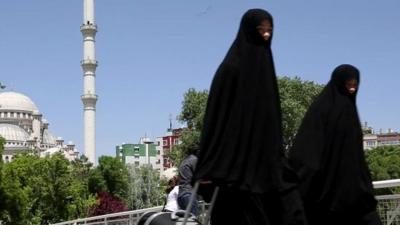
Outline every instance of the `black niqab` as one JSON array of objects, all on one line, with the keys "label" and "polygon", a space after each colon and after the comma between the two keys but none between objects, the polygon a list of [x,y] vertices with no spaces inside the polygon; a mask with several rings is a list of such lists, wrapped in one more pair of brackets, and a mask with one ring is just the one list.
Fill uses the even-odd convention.
[{"label": "black niqab", "polygon": [[266,20],[273,24],[272,16],[266,11],[259,9],[253,9],[246,12],[242,18],[238,34],[229,51],[215,74],[210,90],[201,138],[199,159],[194,179],[212,180],[214,184],[223,185],[255,193],[263,193],[273,186],[280,188],[280,177],[276,171],[280,170],[282,157],[281,122],[280,104],[272,53],[270,48],[272,35],[267,42],[261,37],[256,27]]},{"label": "black niqab", "polygon": [[376,202],[374,197],[371,177],[364,157],[363,144],[363,136],[356,105],[356,93],[350,94],[346,89],[346,80],[355,79],[359,82],[359,70],[352,65],[341,65],[334,70],[330,81],[310,107],[305,116],[295,139],[294,144],[289,156],[291,164],[298,173],[300,180],[299,188],[303,197],[305,208],[310,224],[330,224],[328,220],[332,219],[332,224],[349,224],[343,221],[348,216],[347,222],[354,217],[353,224],[358,224],[360,218],[375,210]]}]

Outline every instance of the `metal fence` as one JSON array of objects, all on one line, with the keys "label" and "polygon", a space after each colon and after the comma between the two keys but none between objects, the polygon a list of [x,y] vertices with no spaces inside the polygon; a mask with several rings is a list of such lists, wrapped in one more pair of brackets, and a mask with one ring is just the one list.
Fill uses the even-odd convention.
[{"label": "metal fence", "polygon": [[[79,219],[53,224],[50,225],[96,225],[136,225],[137,222],[140,216],[146,212],[158,212],[162,210],[161,206],[157,207],[144,209],[111,214],[93,217]],[[382,221],[384,225],[400,225],[400,194],[395,194],[391,195],[379,195],[375,197],[378,201],[378,205],[377,209]],[[377,189],[387,188],[400,187],[400,178],[395,180],[391,180],[379,181],[373,182],[374,188]],[[202,211],[204,211],[207,205],[201,203]]]},{"label": "metal fence", "polygon": [[158,207],[149,208],[131,211],[122,212],[118,213],[108,214],[100,216],[91,217],[79,219],[63,222],[52,224],[50,225],[84,225],[82,224],[89,225],[135,225],[137,221],[141,215],[147,212],[158,212],[162,210],[162,206],[158,206]]},{"label": "metal fence", "polygon": [[[398,194],[393,194],[391,195],[377,195],[376,198],[378,202],[377,210],[384,225],[400,225],[400,195]],[[375,189],[388,188],[396,188],[400,187],[400,178],[395,180],[378,181],[373,183]]]}]

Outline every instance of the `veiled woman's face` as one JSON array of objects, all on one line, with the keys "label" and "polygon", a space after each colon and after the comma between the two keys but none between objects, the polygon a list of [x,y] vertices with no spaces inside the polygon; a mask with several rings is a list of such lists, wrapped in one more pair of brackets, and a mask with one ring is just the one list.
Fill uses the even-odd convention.
[{"label": "veiled woman's face", "polygon": [[256,27],[258,31],[262,37],[265,41],[268,41],[272,35],[273,28],[271,22],[269,20],[265,20],[261,22],[261,24]]},{"label": "veiled woman's face", "polygon": [[358,81],[355,79],[348,79],[350,80],[346,80],[345,86],[346,86],[347,91],[351,94],[355,93],[358,87]]}]

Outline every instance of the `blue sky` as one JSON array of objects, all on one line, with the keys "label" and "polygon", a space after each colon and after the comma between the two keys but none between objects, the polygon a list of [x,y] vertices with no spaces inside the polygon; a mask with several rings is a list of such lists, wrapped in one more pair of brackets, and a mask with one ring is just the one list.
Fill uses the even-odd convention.
[{"label": "blue sky", "polygon": [[[175,118],[180,111],[184,92],[191,87],[201,90],[208,89],[214,73],[235,37],[242,14],[249,8],[264,8],[272,14],[275,20],[274,37],[272,45],[277,75],[297,76],[323,84],[327,82],[333,69],[341,63],[351,63],[361,70],[361,84],[358,100],[360,118],[376,128],[400,130],[399,84],[400,80],[400,0],[371,1],[359,0],[309,0],[306,4],[300,1],[216,0],[189,1],[185,0],[96,0],[96,21],[99,28],[96,45],[96,52],[99,63],[96,80],[99,99],[97,106],[97,155],[114,155],[115,145],[131,142],[136,143],[140,137],[146,135],[153,138],[163,135],[168,127],[170,113]],[[50,129],[53,134],[75,142],[79,150],[83,152],[83,109],[80,97],[83,87],[82,72],[80,66],[82,55],[82,38],[79,27],[82,22],[82,0],[15,0],[0,2],[0,80],[8,86],[6,90],[24,93],[34,101],[50,124]],[[179,123],[173,121],[174,127],[181,127]]]}]

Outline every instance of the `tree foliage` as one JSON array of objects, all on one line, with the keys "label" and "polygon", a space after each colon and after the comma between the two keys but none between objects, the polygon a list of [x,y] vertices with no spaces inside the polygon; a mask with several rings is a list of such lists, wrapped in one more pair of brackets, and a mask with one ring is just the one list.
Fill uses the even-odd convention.
[{"label": "tree foliage", "polygon": [[[124,165],[120,159],[108,156],[100,156],[98,167],[94,167],[85,156],[70,162],[60,153],[43,158],[27,153],[14,156],[13,162],[3,163],[0,159],[0,221],[4,224],[18,225],[23,224],[45,224],[102,214],[162,205],[164,200],[165,181],[160,181],[160,174],[150,167],[144,167],[138,168]],[[2,143],[3,139],[0,138],[0,154],[3,147]]]},{"label": "tree foliage", "polygon": [[[2,170],[3,166],[3,162],[2,157],[4,149],[4,140],[0,135],[0,202],[6,201],[5,200],[5,194],[2,180],[3,180]],[[4,211],[4,204],[0,204],[0,213]],[[1,219],[1,214],[0,217]]]},{"label": "tree foliage", "polygon": [[194,88],[190,88],[184,95],[184,99],[182,103],[182,109],[180,115],[178,116],[178,120],[183,123],[186,123],[187,127],[191,130],[202,130],[203,119],[207,102],[208,96],[208,90],[198,91],[197,92]]},{"label": "tree foliage", "polygon": [[128,204],[129,208],[133,210],[157,206],[164,204],[165,196],[164,192],[166,185],[166,181],[160,180],[160,176],[159,172],[153,169],[149,166],[144,165],[140,167],[138,167],[132,164],[127,165],[129,175],[128,196]]},{"label": "tree foliage", "polygon": [[90,190],[98,192],[102,191],[107,192],[116,197],[120,199],[126,199],[127,195],[128,177],[128,172],[126,167],[121,160],[117,157],[106,156],[102,156],[98,158],[99,163],[92,173],[90,179],[90,186],[91,184]]},{"label": "tree foliage", "polygon": [[172,149],[173,150],[168,153],[168,157],[173,161],[175,165],[179,165],[183,158],[188,154],[189,148],[194,142],[198,142],[200,138],[200,135],[203,123],[203,119],[206,107],[208,96],[208,90],[198,91],[191,87],[184,95],[184,99],[182,102],[182,108],[181,112],[178,117],[178,121],[186,125],[186,127],[182,129],[179,145],[174,145]]},{"label": "tree foliage", "polygon": [[[293,78],[285,77],[280,77],[278,81],[281,102],[282,116],[282,120],[284,147],[286,150],[290,148],[297,130],[301,123],[303,117],[309,106],[317,95],[321,92],[323,86],[310,81],[304,81],[297,77]],[[183,158],[187,155],[189,147],[195,142],[199,141],[208,95],[208,90],[198,91],[192,88],[191,88],[184,94],[184,99],[182,103],[182,110],[177,119],[188,127],[183,129],[181,137],[181,144],[174,146],[168,156],[173,160],[175,164],[179,164]]]},{"label": "tree foliage", "polygon": [[[392,179],[400,179],[400,146],[381,146],[383,147],[378,147],[367,151],[365,156],[371,172],[372,179],[375,181],[385,180]],[[391,189],[377,190],[377,194],[387,194],[400,193],[400,188],[389,188]]]},{"label": "tree foliage", "polygon": [[304,115],[315,98],[323,89],[323,85],[317,84],[311,81],[303,81],[298,77],[290,78],[285,76],[278,79],[278,84],[281,103],[282,119],[282,128],[284,147],[286,151],[291,148],[295,136],[304,116]]},{"label": "tree foliage", "polygon": [[371,173],[373,180],[379,180],[396,179],[400,178],[400,146],[384,146],[382,147],[378,147],[374,149],[366,151],[366,159],[370,167]]},{"label": "tree foliage", "polygon": [[94,198],[87,191],[87,185],[75,173],[76,167],[72,165],[60,152],[49,157],[41,158],[34,155],[25,154],[16,156],[12,162],[4,164],[2,172],[2,180],[1,185],[6,196],[2,202],[3,208],[0,213],[1,219],[6,224],[28,224],[28,222],[34,224],[44,224],[76,218],[77,216],[86,215],[90,205],[95,203]]}]

